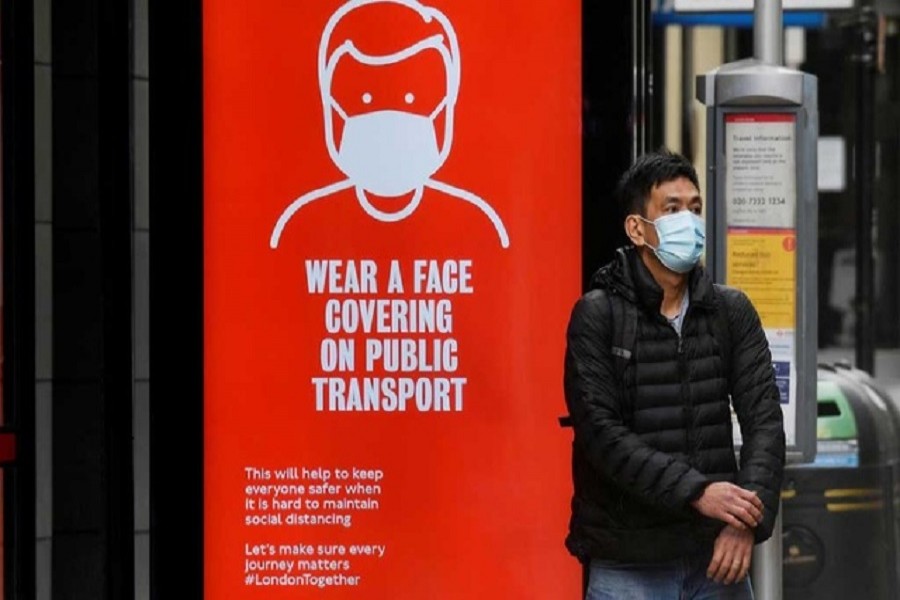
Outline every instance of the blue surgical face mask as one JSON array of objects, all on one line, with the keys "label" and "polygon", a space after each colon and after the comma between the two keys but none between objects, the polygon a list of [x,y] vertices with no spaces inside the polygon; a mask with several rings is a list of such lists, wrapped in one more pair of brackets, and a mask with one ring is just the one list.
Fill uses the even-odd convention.
[{"label": "blue surgical face mask", "polygon": [[703,220],[692,212],[686,210],[660,217],[653,221],[641,218],[645,222],[652,224],[656,229],[659,240],[658,246],[654,248],[648,244],[663,265],[675,273],[687,273],[697,265],[704,250],[705,244],[705,224]]}]

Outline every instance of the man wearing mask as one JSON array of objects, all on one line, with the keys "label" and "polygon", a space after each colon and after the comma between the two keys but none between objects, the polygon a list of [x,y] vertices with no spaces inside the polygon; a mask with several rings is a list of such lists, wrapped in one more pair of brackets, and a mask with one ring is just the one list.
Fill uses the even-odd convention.
[{"label": "man wearing mask", "polygon": [[[715,285],[699,262],[706,238],[696,171],[684,157],[665,151],[642,156],[622,177],[617,191],[625,216],[624,229],[632,245],[618,250],[615,259],[595,273],[590,290],[575,305],[568,328],[565,367],[565,395],[575,432],[573,451],[574,494],[567,548],[589,568],[588,600],[613,599],[752,599],[748,577],[753,545],[770,538],[779,503],[785,448],[782,414],[768,344],[756,310],[740,290]],[[735,459],[730,405],[738,416],[743,440],[739,466]]]}]

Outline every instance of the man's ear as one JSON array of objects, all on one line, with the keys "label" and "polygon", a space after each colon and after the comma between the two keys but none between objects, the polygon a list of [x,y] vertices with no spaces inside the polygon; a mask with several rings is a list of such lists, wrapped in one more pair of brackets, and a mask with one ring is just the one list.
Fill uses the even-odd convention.
[{"label": "man's ear", "polygon": [[646,243],[644,235],[644,229],[645,223],[641,220],[639,216],[635,214],[631,214],[626,217],[624,225],[626,235],[634,246],[639,247],[644,246]]}]

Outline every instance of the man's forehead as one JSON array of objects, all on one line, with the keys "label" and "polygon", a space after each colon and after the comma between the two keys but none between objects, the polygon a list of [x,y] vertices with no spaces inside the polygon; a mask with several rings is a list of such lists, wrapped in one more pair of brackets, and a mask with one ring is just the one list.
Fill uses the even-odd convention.
[{"label": "man's forehead", "polygon": [[663,201],[670,199],[685,199],[689,200],[698,199],[702,199],[698,188],[687,178],[682,177],[672,180],[665,181],[654,185],[651,191],[651,196]]}]

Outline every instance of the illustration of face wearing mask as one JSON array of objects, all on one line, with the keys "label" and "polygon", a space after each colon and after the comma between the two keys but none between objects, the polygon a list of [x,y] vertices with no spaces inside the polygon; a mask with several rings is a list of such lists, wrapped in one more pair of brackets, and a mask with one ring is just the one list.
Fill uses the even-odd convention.
[{"label": "illustration of face wearing mask", "polygon": [[[452,148],[455,110],[461,75],[458,41],[452,25],[443,13],[413,0],[350,0],[333,14],[323,32],[319,49],[319,82],[324,116],[326,148],[332,161],[347,179],[305,194],[297,199],[281,214],[270,236],[270,248],[275,249],[288,222],[302,207],[318,199],[352,188],[362,209],[375,220],[387,223],[400,221],[412,215],[421,203],[426,187],[475,205],[493,224],[503,248],[509,248],[509,239],[505,226],[496,211],[484,200],[471,192],[433,179],[433,175],[444,165]],[[437,51],[442,58],[446,80],[446,95],[429,115],[423,115],[402,110],[376,110],[350,115],[333,96],[332,87],[335,70],[342,60],[353,60],[363,65],[378,67],[394,65],[426,51]],[[397,52],[378,56],[362,53],[350,39],[345,41],[326,57],[334,28],[348,13],[360,7],[380,3],[399,4],[417,12],[426,24],[436,20],[445,33],[431,36]],[[399,210],[389,212],[378,209],[369,199],[368,193],[383,197],[400,197],[411,194],[409,201]],[[440,146],[435,126],[436,118],[444,112],[442,139]],[[339,141],[335,139],[335,115],[344,123]],[[372,102],[371,94],[363,94],[363,103]]]},{"label": "illustration of face wearing mask", "polygon": [[[455,100],[445,96],[429,116],[401,110],[377,110],[349,116],[333,96],[330,88],[323,91],[323,104],[331,107],[344,122],[340,143],[335,145],[333,113],[326,110],[326,143],[333,161],[361,189],[380,196],[395,197],[422,189],[430,177],[446,162],[453,140],[453,116],[455,109]],[[340,60],[348,56],[362,65],[385,66],[409,59],[429,50],[437,51],[441,56],[447,76],[446,88],[449,92],[458,88],[450,55],[443,43],[443,35],[435,35],[399,52],[385,57],[374,57],[361,53],[349,40],[333,53],[327,68],[326,77],[330,83]],[[445,109],[446,115],[443,136],[443,147],[439,149],[435,128],[435,119]],[[372,101],[370,93],[363,101]]]}]

